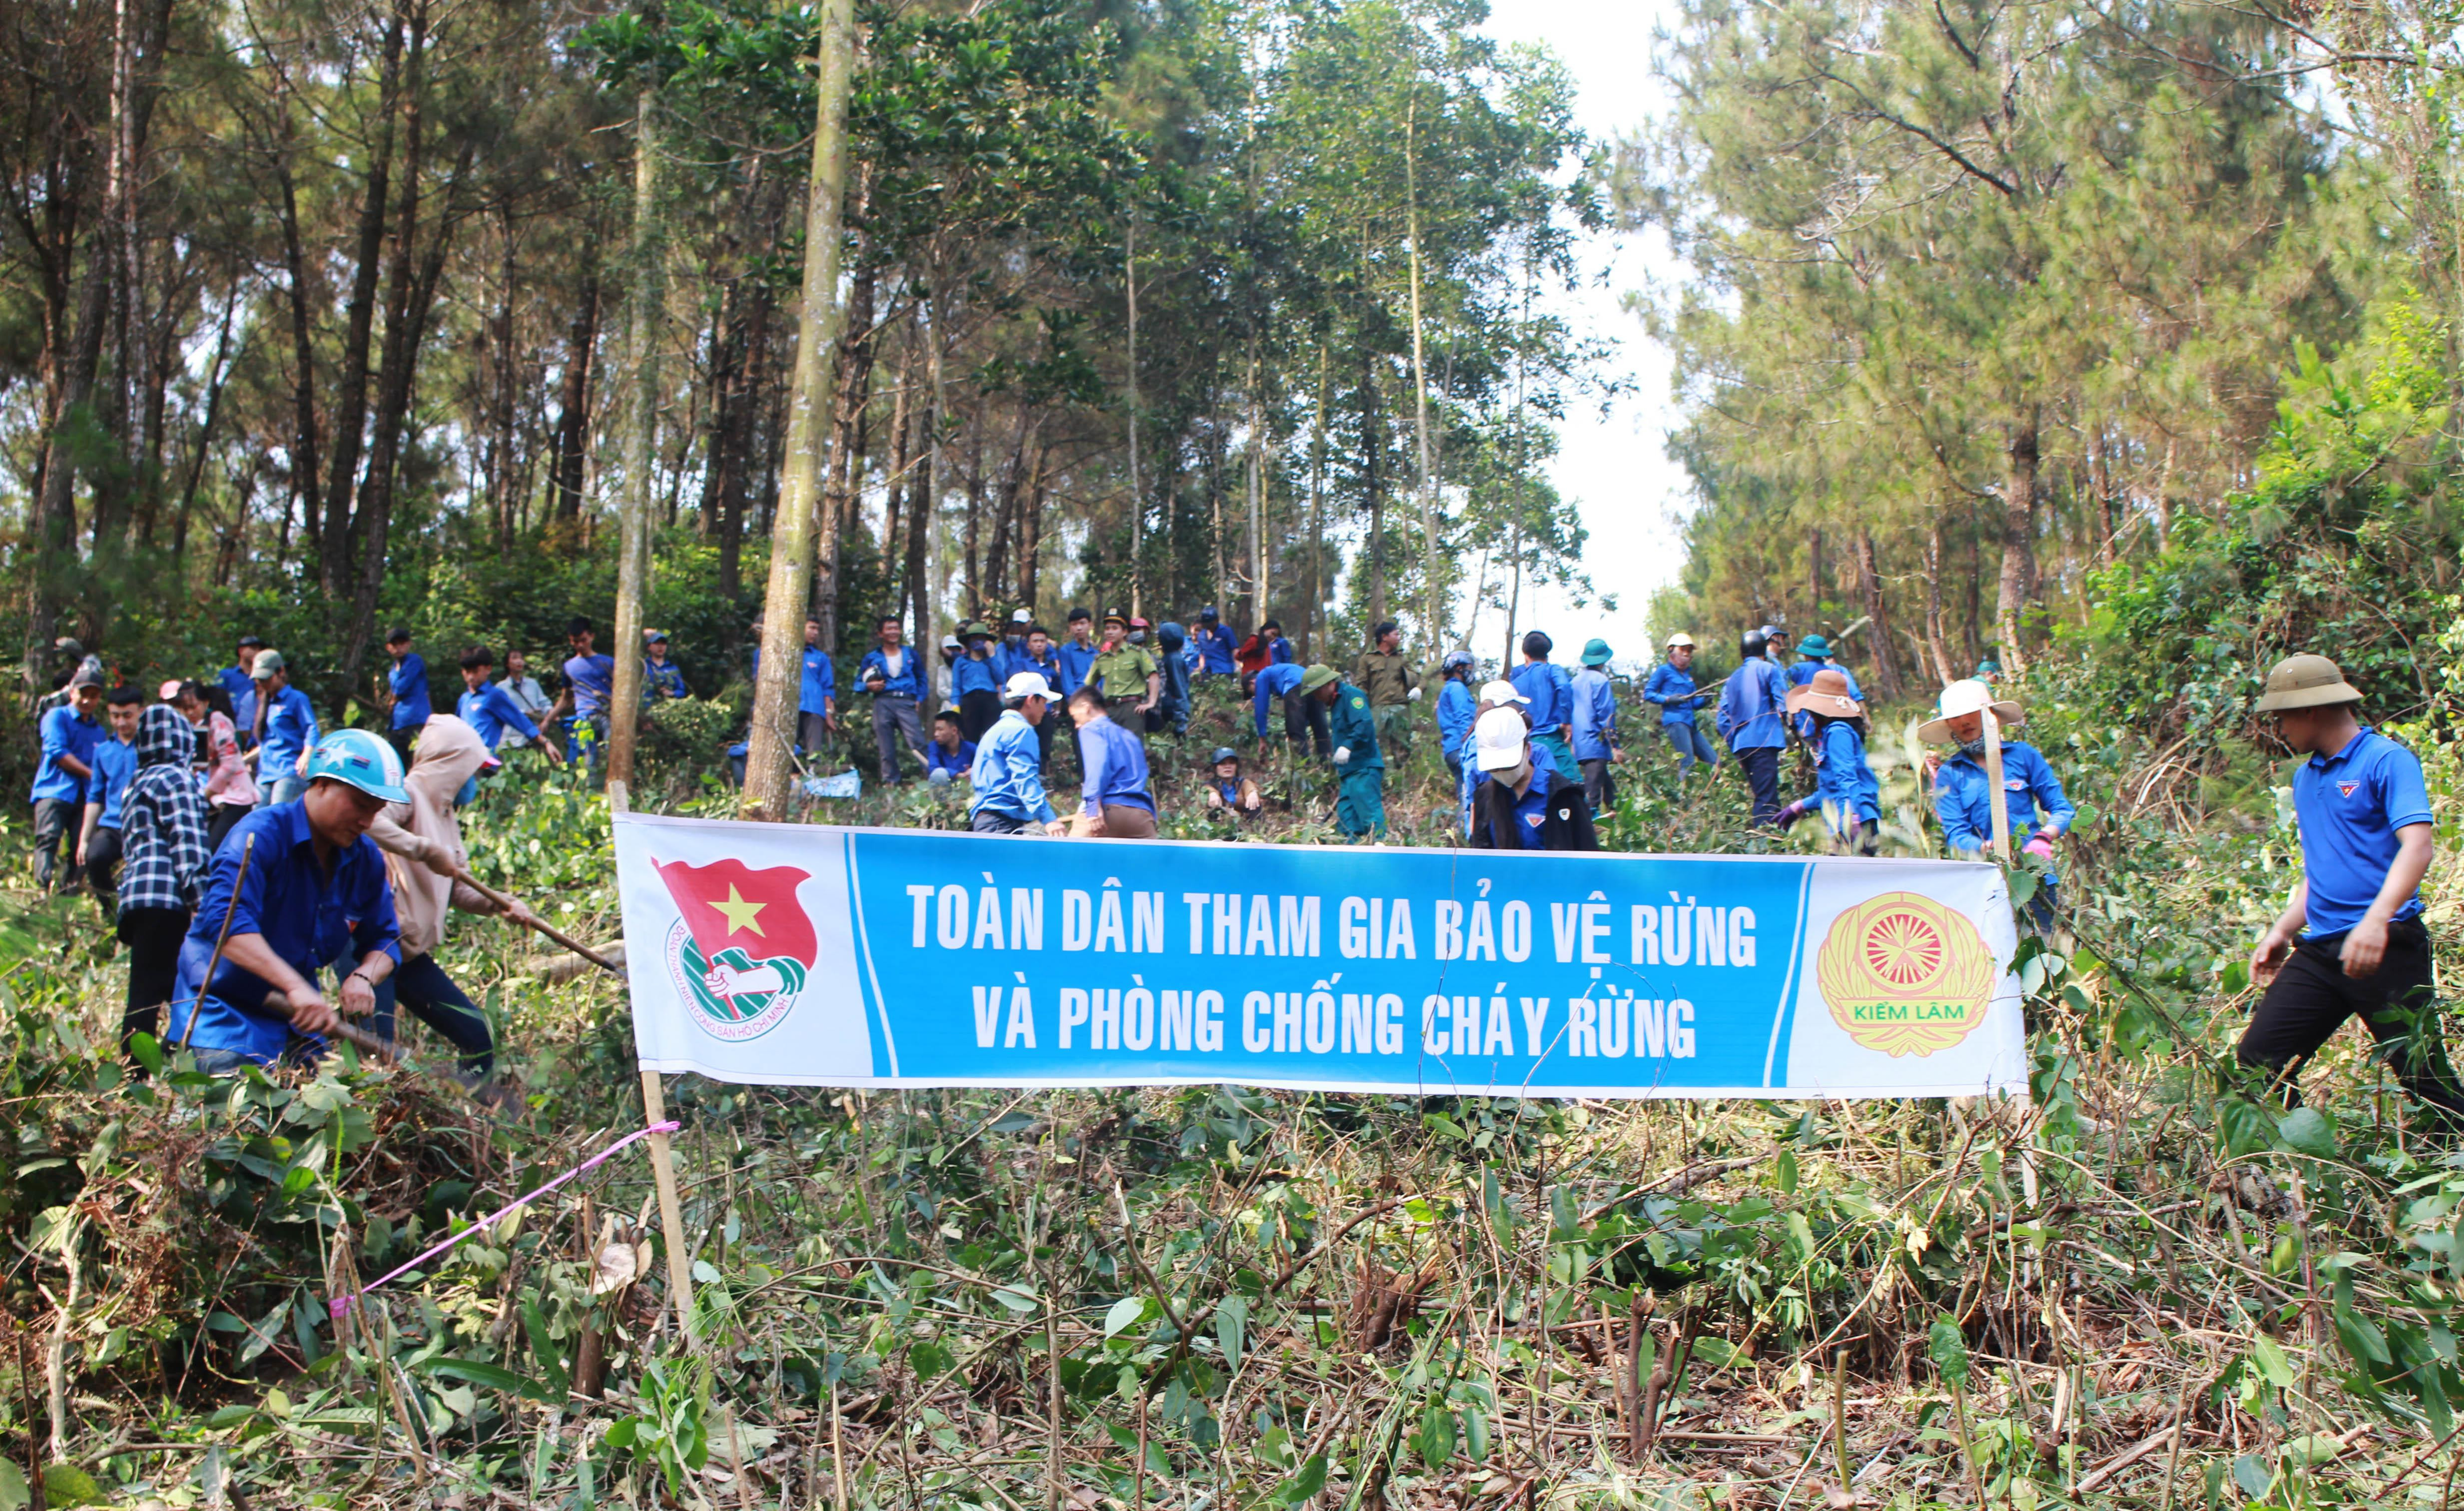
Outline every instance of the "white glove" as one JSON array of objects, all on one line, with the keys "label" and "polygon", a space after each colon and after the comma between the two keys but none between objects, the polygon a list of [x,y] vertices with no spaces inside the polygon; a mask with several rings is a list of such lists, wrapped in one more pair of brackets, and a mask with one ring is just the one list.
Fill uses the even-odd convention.
[{"label": "white glove", "polygon": [[1407,697],[1409,700],[1415,702],[1420,700],[1423,690],[1417,686],[1409,690]]},{"label": "white glove", "polygon": [[1348,764],[1352,753],[1348,747],[1340,746],[1333,751],[1333,759],[1336,765]]}]

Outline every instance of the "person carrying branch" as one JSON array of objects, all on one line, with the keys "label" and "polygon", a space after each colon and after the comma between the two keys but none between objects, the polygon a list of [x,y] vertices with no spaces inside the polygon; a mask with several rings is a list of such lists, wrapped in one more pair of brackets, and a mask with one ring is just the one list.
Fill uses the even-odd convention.
[{"label": "person carrying branch", "polygon": [[[1974,856],[1991,849],[1994,790],[1988,767],[1984,715],[1990,707],[2000,730],[2022,722],[2024,715],[2016,700],[1994,699],[1991,688],[1973,678],[1949,683],[1939,696],[1937,717],[1920,726],[1918,738],[1928,743],[1956,744],[1956,752],[1941,761],[1932,778],[1932,804],[1948,849],[1955,855]],[[2077,814],[2046,759],[2034,745],[2003,736],[1999,744],[2008,829],[2015,847],[2050,862]],[[2048,869],[2029,907],[2039,930],[2052,929],[2057,907],[2057,877]]]},{"label": "person carrying branch", "polygon": [[2249,961],[2254,977],[2267,988],[2235,1052],[2240,1064],[2266,1070],[2290,1101],[2299,1101],[2294,1078],[2346,1019],[2358,1015],[2411,1097],[2431,1107],[2446,1135],[2464,1130],[2464,1097],[2449,1062],[2439,1027],[2431,940],[2423,922],[2420,885],[2433,859],[2432,813],[2419,758],[2357,719],[2362,697],[2326,657],[2297,654],[2272,668],[2255,711],[2275,718],[2277,735],[2303,761],[2294,773],[2293,789],[2304,871],[2281,914],[2258,941]]},{"label": "person carrying branch", "polygon": [[[375,989],[400,963],[399,928],[384,856],[366,832],[387,803],[407,801],[400,759],[386,742],[369,731],[346,728],[328,735],[306,753],[303,795],[260,809],[235,826],[212,860],[194,919],[181,948],[167,1036],[194,1051],[197,1070],[225,1075],[249,1064],[271,1065],[290,1053],[313,1060],[343,1016],[365,1016],[375,1009]],[[352,963],[331,1002],[316,982],[322,967],[346,956]]]},{"label": "person carrying branch", "polygon": [[457,1078],[473,1090],[487,1084],[494,1068],[493,1033],[485,1014],[435,961],[451,910],[529,923],[532,916],[518,900],[505,908],[458,878],[470,864],[454,810],[458,791],[495,760],[479,732],[458,717],[441,714],[429,720],[404,785],[405,798],[386,806],[369,826],[368,836],[385,852],[399,928],[401,965],[376,987],[372,1029],[381,1038],[393,1038],[396,1001],[452,1043],[460,1053]]}]

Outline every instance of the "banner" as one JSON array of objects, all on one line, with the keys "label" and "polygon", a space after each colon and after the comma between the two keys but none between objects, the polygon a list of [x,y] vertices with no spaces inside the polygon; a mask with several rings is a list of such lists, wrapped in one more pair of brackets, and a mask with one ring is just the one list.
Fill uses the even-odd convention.
[{"label": "banner", "polygon": [[1055,839],[619,815],[613,822],[640,1066],[738,1082],[877,1087],[1034,1087],[1217,1083],[1334,1091],[1560,1097],[1899,1098],[2028,1092],[2014,925],[2000,872],[1982,862],[1616,855]]}]

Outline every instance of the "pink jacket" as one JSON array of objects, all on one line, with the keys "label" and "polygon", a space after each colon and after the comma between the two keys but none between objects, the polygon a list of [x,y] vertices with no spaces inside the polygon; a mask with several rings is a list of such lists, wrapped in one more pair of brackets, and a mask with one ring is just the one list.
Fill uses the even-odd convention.
[{"label": "pink jacket", "polygon": [[259,790],[242,757],[231,720],[220,713],[208,711],[209,746],[211,759],[206,774],[204,792],[210,803],[253,809],[259,801]]}]

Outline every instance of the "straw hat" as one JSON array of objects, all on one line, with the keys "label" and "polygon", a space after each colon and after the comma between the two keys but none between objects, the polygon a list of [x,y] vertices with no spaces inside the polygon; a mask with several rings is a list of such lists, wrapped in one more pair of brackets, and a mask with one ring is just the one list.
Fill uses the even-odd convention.
[{"label": "straw hat", "polygon": [[1810,683],[1790,690],[1786,698],[1787,711],[1792,716],[1803,711],[1837,718],[1855,718],[1863,716],[1864,704],[1849,695],[1849,682],[1845,673],[1837,669],[1826,668],[1815,673]]},{"label": "straw hat", "polygon": [[1921,725],[1918,732],[1919,738],[1926,743],[1954,744],[1957,738],[1948,730],[1948,720],[1991,709],[1996,720],[2005,726],[2021,722],[2024,717],[2020,704],[2013,700],[1993,699],[1991,688],[1980,679],[1969,678],[1952,682],[1944,688],[1938,699],[1937,717]]}]

